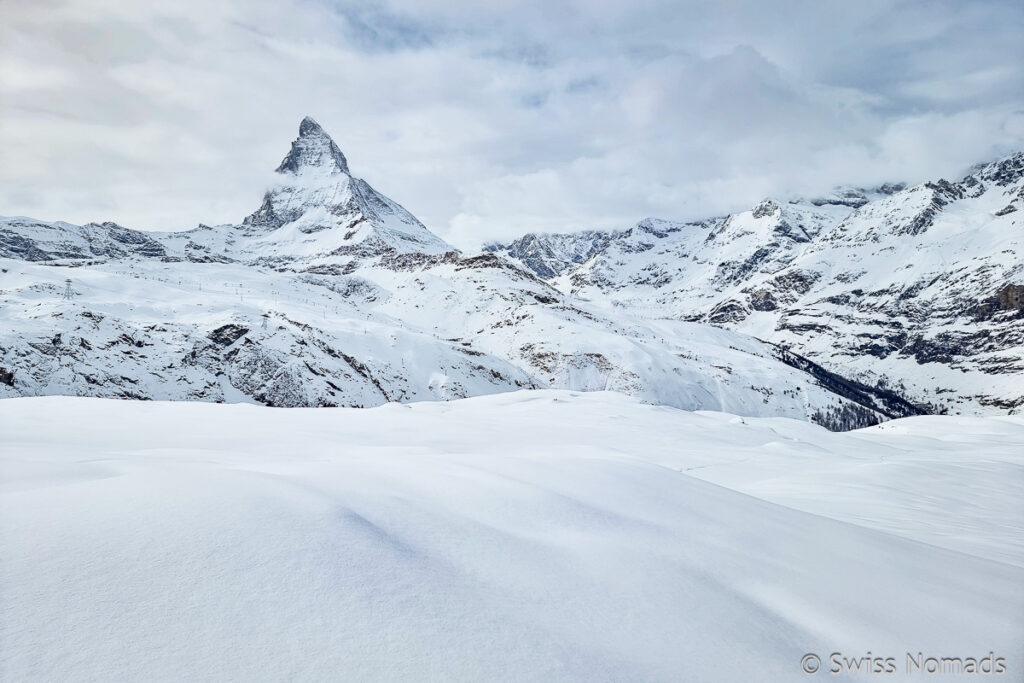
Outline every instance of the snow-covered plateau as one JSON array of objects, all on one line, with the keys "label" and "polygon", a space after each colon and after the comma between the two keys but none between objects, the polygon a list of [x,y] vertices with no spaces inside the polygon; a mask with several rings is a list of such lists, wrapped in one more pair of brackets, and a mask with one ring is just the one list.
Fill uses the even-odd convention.
[{"label": "snow-covered plateau", "polygon": [[[1021,680],[1024,666],[1024,418],[917,416],[841,434],[793,419],[740,417],[646,405],[617,393],[546,390],[368,408],[273,409],[260,406],[46,397],[0,400],[0,587],[0,679],[55,680],[729,681],[803,681],[803,657],[817,654],[826,680]],[[913,661],[995,658],[1005,673],[985,676],[906,673]],[[833,652],[845,659],[893,658],[895,674],[831,673]]]}]

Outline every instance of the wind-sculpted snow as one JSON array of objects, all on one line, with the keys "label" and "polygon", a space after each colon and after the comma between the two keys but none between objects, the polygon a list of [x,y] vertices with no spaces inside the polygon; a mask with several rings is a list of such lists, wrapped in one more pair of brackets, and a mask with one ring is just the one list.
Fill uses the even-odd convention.
[{"label": "wind-sculpted snow", "polygon": [[[748,418],[646,406],[616,394],[530,391],[441,403],[427,402],[367,409],[270,410],[256,406],[134,402],[58,397],[0,400],[0,586],[0,674],[5,680],[202,681],[253,680],[452,681],[795,681],[823,679],[1019,680],[1024,660],[1024,530],[1019,507],[1024,491],[1024,423],[1018,418],[918,417],[841,435],[793,420]],[[906,675],[911,658],[1000,659],[1003,675]],[[852,659],[893,657],[896,673],[831,675],[833,652]],[[800,664],[812,652],[822,660],[818,676],[806,676]]]},{"label": "wind-sculpted snow", "polygon": [[[610,302],[641,317],[713,322],[785,346],[841,375],[902,393],[926,410],[986,414],[1020,411],[1024,404],[1024,308],[1020,302],[1024,272],[1024,153],[980,166],[960,182],[938,181],[907,188],[894,184],[871,191],[840,190],[828,197],[790,202],[766,200],[747,212],[690,224],[648,220],[612,238],[601,249],[547,277],[560,290],[596,302]],[[571,234],[547,238],[564,253],[573,253]],[[532,246],[534,252],[544,252],[544,240]],[[580,238],[582,248],[593,244],[589,236]],[[519,258],[524,267],[533,268],[533,262]],[[516,257],[508,247],[497,251]]]}]

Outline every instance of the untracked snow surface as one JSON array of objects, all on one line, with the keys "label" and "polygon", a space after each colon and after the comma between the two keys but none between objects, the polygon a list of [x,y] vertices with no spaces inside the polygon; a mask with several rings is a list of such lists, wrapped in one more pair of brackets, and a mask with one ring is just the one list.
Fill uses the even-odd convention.
[{"label": "untracked snow surface", "polygon": [[[205,681],[363,680],[684,681],[932,680],[943,677],[906,672],[907,657],[1003,657],[1004,675],[953,676],[953,680],[1024,679],[1024,418],[921,417],[842,434],[788,419],[754,419],[649,406],[617,394],[525,391],[439,403],[390,404],[373,409],[274,409],[241,404],[162,403],[55,397],[0,400],[0,680]],[[828,674],[833,651],[847,658],[893,657],[892,674]],[[819,654],[823,668],[813,677],[801,672],[801,657]]]}]

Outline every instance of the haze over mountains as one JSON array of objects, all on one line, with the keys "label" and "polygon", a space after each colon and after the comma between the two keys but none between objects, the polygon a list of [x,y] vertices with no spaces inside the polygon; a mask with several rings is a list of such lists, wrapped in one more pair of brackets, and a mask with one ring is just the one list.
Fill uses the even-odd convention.
[{"label": "haze over mountains", "polygon": [[249,402],[281,406],[370,406],[392,401],[448,399],[528,388],[621,391],[651,403],[752,415],[798,417],[842,429],[924,412],[1006,413],[1024,405],[1020,290],[1024,155],[980,167],[961,182],[843,191],[831,197],[790,202],[767,200],[746,213],[689,224],[649,219],[626,231],[529,236],[478,255],[463,254],[432,233],[409,212],[350,173],[347,158],[320,125],[306,117],[261,206],[239,223],[169,233],[139,232],[111,223],[76,225],[20,217],[0,219],[0,396],[63,394],[130,398]]}]

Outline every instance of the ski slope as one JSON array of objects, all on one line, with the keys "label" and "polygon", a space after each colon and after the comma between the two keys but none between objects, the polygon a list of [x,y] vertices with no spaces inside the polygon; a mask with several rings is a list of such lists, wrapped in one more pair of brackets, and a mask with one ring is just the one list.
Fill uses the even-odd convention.
[{"label": "ski slope", "polygon": [[760,681],[815,680],[799,669],[805,653],[821,655],[826,680],[873,680],[871,675],[826,675],[829,654],[894,657],[903,681],[906,655],[1004,658],[1004,680],[1021,680],[1024,664],[1024,418],[920,417],[841,434],[784,418],[749,418],[652,406],[612,392],[522,391],[453,401],[389,404],[375,408],[276,409],[244,404],[118,401],[63,396],[0,400],[0,680],[11,680]]}]

